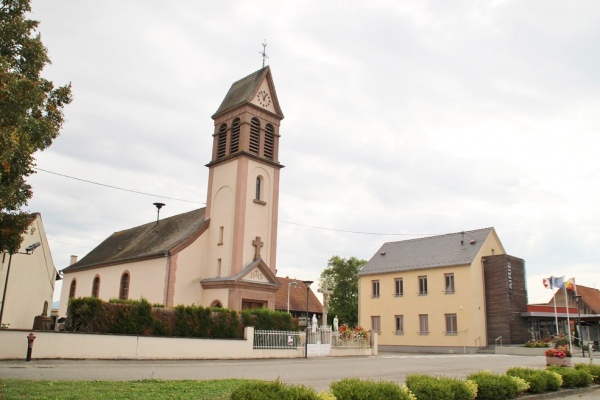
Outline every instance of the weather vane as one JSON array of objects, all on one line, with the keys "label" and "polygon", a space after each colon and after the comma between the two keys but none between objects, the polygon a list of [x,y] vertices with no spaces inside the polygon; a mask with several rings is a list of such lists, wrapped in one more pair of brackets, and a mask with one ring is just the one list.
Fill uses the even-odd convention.
[{"label": "weather vane", "polygon": [[264,68],[265,66],[265,61],[268,57],[269,58],[266,53],[266,45],[267,47],[266,38],[262,44],[263,48],[263,51],[258,53],[261,54],[263,59],[262,67]]}]

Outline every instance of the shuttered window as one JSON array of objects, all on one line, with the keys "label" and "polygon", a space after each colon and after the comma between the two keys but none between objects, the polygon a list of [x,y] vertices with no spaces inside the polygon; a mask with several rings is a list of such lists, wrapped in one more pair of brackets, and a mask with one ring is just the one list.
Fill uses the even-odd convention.
[{"label": "shuttered window", "polygon": [[256,118],[252,118],[251,123],[250,134],[249,147],[249,151],[254,154],[258,155],[260,147],[260,121]]}]

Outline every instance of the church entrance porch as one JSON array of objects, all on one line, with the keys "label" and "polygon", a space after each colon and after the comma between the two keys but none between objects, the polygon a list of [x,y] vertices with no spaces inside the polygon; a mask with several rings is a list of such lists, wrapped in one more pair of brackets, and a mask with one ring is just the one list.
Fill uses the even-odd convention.
[{"label": "church entrance porch", "polygon": [[252,309],[261,308],[267,308],[268,304],[267,303],[262,301],[248,300],[242,300],[242,310]]}]

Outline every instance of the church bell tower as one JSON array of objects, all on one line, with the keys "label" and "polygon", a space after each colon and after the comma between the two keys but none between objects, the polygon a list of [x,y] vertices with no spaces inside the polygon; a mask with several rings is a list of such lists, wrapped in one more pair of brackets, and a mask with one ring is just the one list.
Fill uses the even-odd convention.
[{"label": "church bell tower", "polygon": [[279,163],[279,133],[281,121],[284,117],[281,111],[272,78],[271,69],[267,66],[233,83],[218,110],[212,117],[214,122],[212,157],[210,162],[206,212],[206,217],[209,221],[208,260],[208,274],[202,282],[204,289],[228,289],[229,304],[224,306],[233,309],[261,307],[274,308],[274,293],[280,287],[275,277],[280,170],[284,167]]}]

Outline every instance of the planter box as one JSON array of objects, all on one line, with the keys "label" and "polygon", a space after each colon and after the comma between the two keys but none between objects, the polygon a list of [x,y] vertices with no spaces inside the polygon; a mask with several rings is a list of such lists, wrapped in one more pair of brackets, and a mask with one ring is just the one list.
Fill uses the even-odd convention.
[{"label": "planter box", "polygon": [[570,357],[561,358],[555,357],[546,357],[546,365],[549,366],[562,366],[569,367],[572,365]]}]

